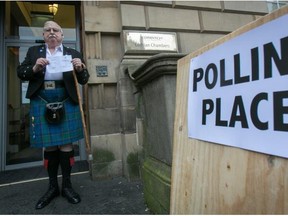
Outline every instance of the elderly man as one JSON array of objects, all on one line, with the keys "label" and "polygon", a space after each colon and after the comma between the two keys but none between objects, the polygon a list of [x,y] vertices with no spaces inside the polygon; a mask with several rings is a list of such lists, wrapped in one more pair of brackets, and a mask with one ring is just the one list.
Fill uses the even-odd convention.
[{"label": "elderly man", "polygon": [[55,21],[47,21],[44,25],[43,31],[44,45],[30,47],[23,62],[18,66],[17,71],[18,77],[22,80],[29,81],[26,97],[30,99],[30,143],[32,147],[44,148],[44,165],[48,172],[49,180],[49,186],[48,190],[39,200],[36,205],[36,209],[41,209],[48,205],[52,199],[60,195],[57,177],[59,164],[62,172],[62,196],[66,198],[71,203],[75,204],[81,201],[80,196],[73,190],[70,179],[71,169],[74,162],[74,152],[72,143],[83,138],[83,129],[76,88],[73,76],[73,70],[69,71],[61,71],[62,63],[56,67],[51,67],[52,63],[52,59],[59,59],[64,62],[63,57],[69,57],[68,67],[70,65],[75,71],[78,83],[83,85],[87,83],[89,78],[89,74],[83,62],[82,55],[76,50],[63,46],[62,42],[64,37],[62,29]]}]

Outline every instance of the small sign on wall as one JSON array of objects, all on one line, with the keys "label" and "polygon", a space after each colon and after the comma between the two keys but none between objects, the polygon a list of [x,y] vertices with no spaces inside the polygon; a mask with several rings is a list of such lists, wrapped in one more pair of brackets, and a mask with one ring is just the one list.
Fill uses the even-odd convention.
[{"label": "small sign on wall", "polygon": [[108,75],[108,69],[106,65],[97,65],[96,68],[96,73],[97,77],[107,77]]},{"label": "small sign on wall", "polygon": [[123,31],[124,39],[125,53],[133,53],[142,52],[147,53],[172,52],[178,52],[178,49],[176,37],[176,33],[159,32],[137,31]]},{"label": "small sign on wall", "polygon": [[189,79],[188,108],[188,135],[192,138],[241,148],[288,158],[288,67],[288,28],[286,28],[288,21],[288,15],[285,15],[240,35],[202,54],[191,59]]}]

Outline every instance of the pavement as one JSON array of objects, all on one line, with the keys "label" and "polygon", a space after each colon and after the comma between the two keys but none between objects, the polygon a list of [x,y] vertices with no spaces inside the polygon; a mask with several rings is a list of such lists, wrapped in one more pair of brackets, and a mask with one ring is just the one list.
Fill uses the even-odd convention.
[{"label": "pavement", "polygon": [[[75,215],[79,214],[90,215],[115,215],[130,214],[145,215],[150,214],[149,210],[145,204],[143,190],[143,185],[140,179],[129,181],[123,177],[118,177],[109,179],[105,179],[93,181],[89,173],[87,161],[77,161],[72,170],[72,175],[71,179],[74,190],[81,196],[82,201],[77,204],[71,204],[61,195],[52,200],[50,204],[44,208],[39,210],[35,210],[35,205],[39,198],[45,193],[48,188],[48,180],[46,170],[42,167],[36,167],[0,172],[0,215],[14,214],[27,215],[37,214],[42,215],[50,214],[65,215]],[[61,186],[61,177],[59,174],[58,178],[59,186]]]}]

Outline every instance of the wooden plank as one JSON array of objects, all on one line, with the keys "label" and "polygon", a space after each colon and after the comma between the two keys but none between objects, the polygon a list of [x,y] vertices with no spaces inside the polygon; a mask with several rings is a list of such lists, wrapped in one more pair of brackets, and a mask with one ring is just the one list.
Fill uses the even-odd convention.
[{"label": "wooden plank", "polygon": [[254,28],[288,13],[288,7],[285,7],[253,22],[181,59],[178,62],[175,117],[174,128],[173,159],[172,167],[171,190],[170,213],[173,214],[288,214],[288,159],[277,157],[258,153],[237,148],[220,145],[188,138],[187,117],[188,87],[190,59],[220,44]]}]

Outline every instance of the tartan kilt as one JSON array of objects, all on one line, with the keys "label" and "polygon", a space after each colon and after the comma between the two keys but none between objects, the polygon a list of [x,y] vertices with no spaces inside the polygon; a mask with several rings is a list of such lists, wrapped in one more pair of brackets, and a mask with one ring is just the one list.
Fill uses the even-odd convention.
[{"label": "tartan kilt", "polygon": [[[83,138],[83,128],[80,110],[79,105],[74,103],[69,97],[65,88],[57,88],[52,90],[40,90],[39,95],[34,97],[30,99],[30,139],[30,143],[32,147],[36,147],[40,148],[52,146],[59,146],[67,144],[74,142]],[[46,121],[45,117],[46,103],[59,102],[64,101],[65,115],[61,123],[57,124],[50,124]]]}]

